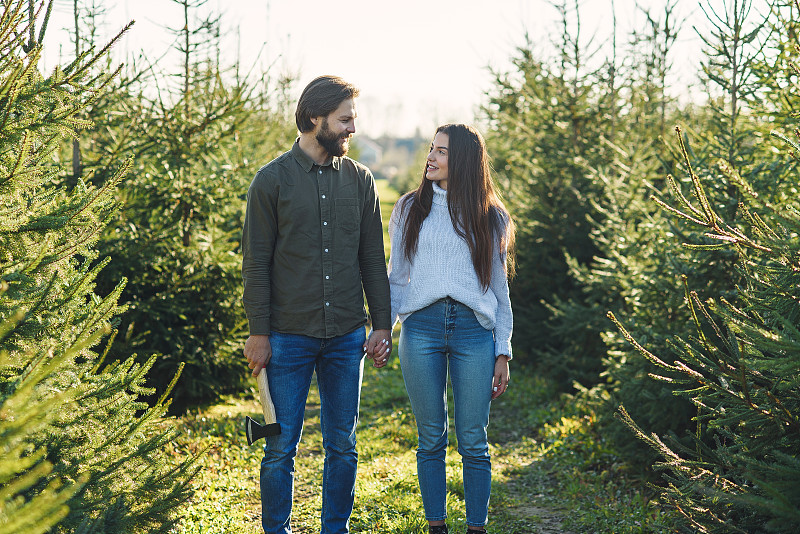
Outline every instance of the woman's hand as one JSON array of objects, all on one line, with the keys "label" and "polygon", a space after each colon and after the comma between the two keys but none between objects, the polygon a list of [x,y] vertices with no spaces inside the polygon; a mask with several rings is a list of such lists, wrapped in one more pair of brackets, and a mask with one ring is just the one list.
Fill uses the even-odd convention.
[{"label": "woman's hand", "polygon": [[509,363],[508,365],[509,359],[507,355],[499,355],[496,359],[493,381],[493,387],[491,399],[493,400],[505,393],[508,387],[508,383],[510,378]]}]

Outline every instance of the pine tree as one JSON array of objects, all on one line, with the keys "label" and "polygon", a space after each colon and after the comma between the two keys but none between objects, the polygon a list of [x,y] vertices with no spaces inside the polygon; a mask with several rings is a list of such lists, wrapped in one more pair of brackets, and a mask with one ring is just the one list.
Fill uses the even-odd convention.
[{"label": "pine tree", "polygon": [[[686,532],[796,532],[800,525],[800,416],[800,389],[796,378],[800,363],[800,257],[800,204],[797,200],[779,209],[760,200],[753,188],[723,159],[717,163],[730,182],[736,184],[747,203],[740,205],[746,224],[729,223],[709,201],[707,184],[689,169],[696,202],[689,201],[676,182],[671,183],[675,196],[675,207],[663,203],[663,208],[703,228],[716,243],[695,243],[690,245],[703,251],[726,247],[735,248],[740,259],[736,266],[742,277],[739,302],[735,304],[722,297],[703,299],[686,284],[685,301],[695,323],[694,336],[673,336],[669,352],[658,356],[639,342],[613,317],[623,334],[641,354],[664,372],[652,376],[677,385],[677,393],[697,406],[697,430],[692,448],[682,445],[675,437],[663,439],[653,432],[647,432],[621,407],[620,417],[663,458],[655,467],[665,472],[666,487],[661,491],[665,501],[684,516]],[[800,144],[783,137],[793,150],[800,150]]]},{"label": "pine tree", "polygon": [[[549,376],[557,378],[565,389],[579,383],[589,387],[605,379],[600,376],[608,347],[601,337],[610,328],[604,312],[625,305],[644,308],[653,304],[642,300],[642,283],[652,279],[658,260],[652,254],[659,237],[650,225],[650,214],[656,210],[648,198],[666,169],[663,147],[651,135],[674,111],[665,86],[669,62],[668,51],[679,25],[670,17],[674,6],[667,5],[663,23],[646,14],[650,25],[644,35],[633,34],[631,48],[618,61],[616,48],[595,72],[583,67],[590,55],[581,51],[579,33],[570,36],[567,10],[562,3],[562,53],[557,63],[535,60],[532,49],[520,49],[516,72],[507,80],[498,76],[498,90],[487,109],[492,128],[487,137],[498,173],[519,225],[518,250],[519,270],[511,288],[516,320],[515,346],[535,347],[528,356]],[[635,254],[643,270],[637,274],[626,258]],[[621,230],[626,233],[624,240],[618,237]]]},{"label": "pine tree", "polygon": [[[777,19],[787,24],[774,43],[785,66],[760,77],[782,96],[773,100],[777,107],[757,106],[760,111],[768,111],[777,127],[794,131],[792,138],[775,133],[791,151],[789,161],[775,161],[769,146],[734,159],[719,153],[714,172],[697,172],[684,137],[679,134],[678,143],[688,180],[669,179],[672,198],[658,203],[680,223],[695,226],[697,233],[680,236],[690,248],[704,255],[728,249],[736,260],[728,287],[714,295],[697,292],[690,281],[684,281],[684,305],[694,325],[690,332],[673,332],[668,347],[653,347],[622,319],[611,316],[626,339],[658,370],[651,378],[669,383],[679,396],[696,406],[692,436],[662,435],[621,408],[619,417],[662,458],[654,467],[663,472],[662,500],[682,515],[685,532],[796,532],[800,526],[800,417],[800,390],[796,373],[800,366],[800,244],[800,210],[796,181],[778,180],[771,183],[751,171],[760,168],[779,178],[797,164],[799,130],[789,125],[796,120],[799,69],[792,59],[800,49],[793,17]],[[733,213],[725,203],[715,202],[715,194],[733,186],[740,201]],[[743,135],[738,141],[746,146],[751,142]]]},{"label": "pine tree", "polygon": [[153,363],[137,364],[133,358],[103,368],[103,358],[122,308],[118,303],[124,279],[103,296],[95,291],[95,280],[109,262],[99,257],[93,247],[119,207],[113,196],[131,162],[120,163],[101,188],[79,180],[72,190],[57,186],[71,170],[63,168],[56,158],[65,139],[92,125],[80,115],[98,94],[107,88],[118,72],[94,76],[91,69],[108,51],[111,44],[98,52],[87,51],[65,67],[56,67],[48,77],[38,71],[47,16],[37,29],[37,15],[48,12],[52,4],[15,0],[3,3],[0,24],[0,200],[0,422],[0,532],[166,532],[174,522],[174,509],[188,497],[188,482],[192,473],[192,460],[175,463],[164,448],[177,433],[162,417],[170,403],[164,396],[150,409],[141,400],[146,373]]},{"label": "pine tree", "polygon": [[179,73],[149,71],[128,73],[104,103],[111,109],[114,122],[95,134],[84,150],[84,167],[94,171],[96,184],[108,178],[98,166],[109,155],[120,154],[134,156],[134,166],[126,185],[117,192],[125,207],[102,238],[97,249],[117,260],[100,274],[99,287],[108,290],[121,275],[130,278],[120,299],[131,308],[122,318],[109,358],[122,359],[136,353],[142,362],[157,356],[150,382],[160,395],[170,383],[169,379],[182,364],[185,368],[173,391],[173,410],[178,412],[192,405],[212,401],[222,394],[240,391],[246,383],[241,346],[246,321],[241,303],[241,259],[238,251],[247,186],[258,167],[290,146],[294,128],[284,115],[283,87],[292,80],[273,81],[265,74],[260,82],[239,75],[219,63],[221,20],[216,16],[199,17],[200,8],[207,2],[181,0],[183,18],[174,31],[182,63]]},{"label": "pine tree", "polygon": [[[597,229],[598,246],[605,254],[594,272],[584,272],[584,278],[595,285],[594,295],[610,290],[622,297],[621,302],[609,302],[609,306],[631,329],[641,333],[652,351],[660,354],[667,350],[671,336],[689,336],[695,329],[690,313],[682,304],[681,277],[701,295],[720,295],[734,303],[738,302],[737,283],[741,275],[732,268],[738,257],[734,250],[717,250],[701,254],[681,246],[679,241],[702,242],[707,239],[697,227],[686,221],[668,217],[649,201],[650,196],[662,197],[669,194],[662,176],[677,171],[681,164],[674,164],[653,168],[649,174],[627,174],[617,189],[608,191],[607,199],[626,198],[639,187],[626,211],[607,218]],[[764,23],[758,20],[747,34],[746,7],[740,5],[736,13],[720,18],[731,25],[717,23],[714,34],[705,41],[711,49],[705,73],[716,73],[706,79],[711,93],[726,95],[716,99],[701,112],[683,119],[715,133],[700,138],[690,146],[685,138],[689,163],[696,173],[709,178],[709,202],[733,220],[740,216],[735,209],[739,192],[711,162],[719,157],[734,163],[739,171],[756,180],[754,186],[760,190],[773,184],[792,167],[777,161],[767,148],[751,140],[765,132],[764,119],[752,112],[755,89],[747,80],[752,78],[758,48],[752,47]],[[681,435],[698,424],[691,421],[691,414],[697,411],[683,399],[674,395],[675,384],[668,381],[654,383],[647,377],[658,370],[653,363],[637,354],[614,329],[606,329],[603,335],[608,347],[604,375],[609,379],[603,388],[613,405],[625,404],[637,422],[659,435],[671,432]],[[622,444],[630,443],[628,433],[613,423],[607,432]],[[760,164],[749,164],[756,153],[763,156]],[[736,73],[736,81],[729,81],[724,72]],[[654,138],[660,130],[652,128],[649,134]],[[606,202],[604,206],[613,208],[614,203]]]},{"label": "pine tree", "polygon": [[[587,59],[579,32],[573,36],[567,29],[569,14],[564,2],[560,6],[564,28],[559,57],[549,62],[536,58],[531,41],[520,48],[514,62],[516,73],[496,75],[495,89],[485,110],[491,128],[487,133],[487,141],[496,175],[517,225],[517,275],[511,287],[515,316],[514,344],[525,360],[534,361],[542,370],[569,387],[575,379],[581,380],[599,369],[598,347],[602,344],[594,331],[582,330],[571,340],[553,330],[548,321],[551,316],[550,308],[556,299],[580,299],[580,289],[569,276],[568,260],[586,263],[598,252],[589,238],[589,217],[596,215],[589,200],[597,194],[599,187],[587,176],[586,168],[602,157],[603,147],[599,140],[608,126],[609,113],[598,93],[597,72],[589,71],[584,64]],[[563,357],[567,343],[581,345],[583,349]]]}]

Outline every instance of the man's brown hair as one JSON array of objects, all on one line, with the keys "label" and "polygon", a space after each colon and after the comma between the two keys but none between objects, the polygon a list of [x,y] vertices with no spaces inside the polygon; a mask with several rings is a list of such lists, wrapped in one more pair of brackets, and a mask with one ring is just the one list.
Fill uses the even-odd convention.
[{"label": "man's brown hair", "polygon": [[317,77],[309,83],[303,91],[298,102],[295,115],[297,127],[301,133],[307,132],[314,129],[314,123],[310,120],[314,117],[326,116],[335,111],[344,100],[358,97],[359,89],[337,76],[326,75]]}]

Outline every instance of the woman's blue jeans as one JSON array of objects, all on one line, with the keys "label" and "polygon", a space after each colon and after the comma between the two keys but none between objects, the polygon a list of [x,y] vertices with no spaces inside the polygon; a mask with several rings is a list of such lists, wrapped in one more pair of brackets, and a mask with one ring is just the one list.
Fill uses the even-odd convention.
[{"label": "woman's blue jeans", "polygon": [[281,434],[266,439],[260,474],[262,510],[262,524],[265,534],[291,534],[290,522],[292,506],[295,458],[302,433],[305,407],[312,376],[316,370],[321,407],[320,421],[325,453],[322,490],[321,534],[346,534],[349,530],[349,521],[353,507],[357,465],[356,436],[363,371],[363,344],[365,340],[365,328],[360,328],[348,334],[330,339],[319,339],[306,336],[273,332],[269,337],[273,354],[266,368],[271,396],[275,406],[277,422],[281,425]]},{"label": "woman's blue jeans", "polygon": [[491,489],[491,466],[487,435],[495,360],[493,332],[482,327],[470,308],[447,297],[408,316],[402,324],[398,350],[404,379],[416,420],[419,440],[417,455],[418,478],[427,521],[437,521],[446,519],[446,488],[445,459],[448,440],[447,381],[448,365],[454,400],[454,418],[459,452],[462,460],[467,526],[484,526],[488,521],[488,506]]}]

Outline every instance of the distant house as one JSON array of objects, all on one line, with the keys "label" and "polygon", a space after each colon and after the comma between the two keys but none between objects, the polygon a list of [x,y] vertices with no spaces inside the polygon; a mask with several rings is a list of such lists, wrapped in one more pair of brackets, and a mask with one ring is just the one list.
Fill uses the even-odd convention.
[{"label": "distant house", "polygon": [[354,145],[356,145],[358,152],[358,160],[369,167],[377,166],[380,162],[383,156],[383,148],[373,140],[362,136],[354,139]]},{"label": "distant house", "polygon": [[[384,136],[373,139],[362,136],[355,138],[353,142],[354,156],[361,162],[368,166],[376,179],[387,179],[391,181],[407,173],[415,165],[421,165],[424,160],[424,155],[419,159],[420,150],[424,152],[429,140],[420,137],[402,138]],[[416,169],[413,174],[416,178]]]}]

